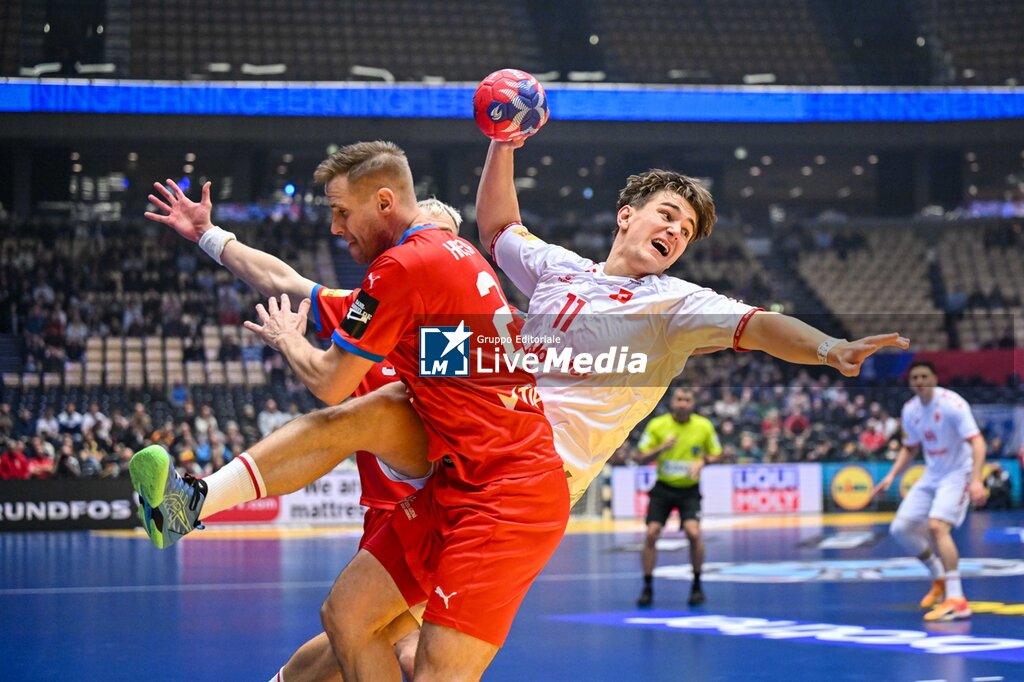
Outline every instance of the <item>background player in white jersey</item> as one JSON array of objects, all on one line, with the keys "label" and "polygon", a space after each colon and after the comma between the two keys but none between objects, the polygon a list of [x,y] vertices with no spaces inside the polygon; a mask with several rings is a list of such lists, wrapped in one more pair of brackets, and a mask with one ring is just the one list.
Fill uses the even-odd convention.
[{"label": "background player in white jersey", "polygon": [[932,608],[924,617],[927,621],[944,621],[971,617],[971,610],[963,594],[958,566],[959,554],[950,530],[961,525],[966,516],[969,501],[980,505],[985,499],[986,493],[982,477],[986,447],[968,403],[957,393],[937,386],[935,366],[926,361],[915,361],[909,369],[909,383],[916,395],[903,406],[902,425],[905,436],[903,445],[889,472],[875,488],[875,495],[888,490],[896,478],[910,463],[919,449],[923,450],[926,464],[925,472],[911,488],[902,502],[890,527],[893,536],[927,566],[933,579],[932,587],[921,601],[922,608]]}]

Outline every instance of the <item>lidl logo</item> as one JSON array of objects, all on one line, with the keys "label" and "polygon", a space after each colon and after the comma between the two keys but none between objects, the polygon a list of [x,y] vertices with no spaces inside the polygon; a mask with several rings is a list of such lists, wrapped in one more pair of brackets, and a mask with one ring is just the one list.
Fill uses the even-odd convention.
[{"label": "lidl logo", "polygon": [[868,471],[860,466],[851,465],[845,467],[835,474],[831,484],[832,497],[836,504],[843,509],[853,511],[865,508],[871,501],[874,482]]},{"label": "lidl logo", "polygon": [[425,326],[419,328],[419,377],[469,377],[469,367],[470,349],[469,339],[472,333],[461,320],[458,326]]},{"label": "lidl logo", "polygon": [[901,478],[899,483],[899,487],[901,498],[905,497],[914,483],[918,481],[924,473],[925,469],[924,465],[920,464],[916,464],[908,468]]}]

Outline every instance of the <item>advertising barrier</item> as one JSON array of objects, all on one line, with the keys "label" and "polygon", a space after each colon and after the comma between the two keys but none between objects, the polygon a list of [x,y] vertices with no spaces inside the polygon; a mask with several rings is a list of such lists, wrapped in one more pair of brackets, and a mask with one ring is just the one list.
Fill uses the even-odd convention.
[{"label": "advertising barrier", "polygon": [[[910,488],[924,472],[923,462],[917,461],[900,475],[888,491],[874,500],[870,494],[875,485],[887,474],[891,467],[891,462],[822,463],[823,487],[825,497],[824,506],[827,511],[894,511]],[[1021,503],[1022,475],[1020,461],[1011,459],[996,460],[1009,475],[1011,484],[1011,504],[1018,507]],[[987,462],[985,471],[986,475],[991,462]]]},{"label": "advertising barrier", "polygon": [[0,480],[0,531],[76,530],[93,529],[127,529],[138,525],[133,490],[129,479],[71,479],[67,480]]},{"label": "advertising barrier", "polygon": [[[802,464],[728,465],[714,465],[706,467],[701,474],[702,511],[705,515],[822,512],[822,478],[821,465],[816,463]],[[656,466],[638,467],[615,467],[612,474],[612,510],[614,518],[637,518],[646,515],[648,500],[647,492],[656,482]]]},{"label": "advertising barrier", "polygon": [[[8,531],[128,529],[138,526],[137,507],[130,480],[126,479],[95,479],[0,481],[0,532]],[[224,511],[204,521],[213,524],[261,524],[308,525],[361,524],[364,510],[359,503],[361,488],[357,471],[346,466],[332,471],[316,482],[294,493],[252,501]]]},{"label": "advertising barrier", "polygon": [[277,497],[268,497],[243,504],[219,513],[204,522],[213,524],[224,523],[236,524],[257,523],[307,525],[330,525],[362,522],[364,510],[359,503],[361,489],[358,472],[344,464],[333,470],[317,481],[296,492]]}]

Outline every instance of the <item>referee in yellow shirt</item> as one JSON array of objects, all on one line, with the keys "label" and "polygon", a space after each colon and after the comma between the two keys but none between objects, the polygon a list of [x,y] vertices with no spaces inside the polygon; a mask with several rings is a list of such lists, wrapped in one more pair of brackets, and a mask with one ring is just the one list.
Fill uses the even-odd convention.
[{"label": "referee in yellow shirt", "polygon": [[637,606],[646,607],[653,603],[652,579],[657,557],[656,543],[672,510],[678,508],[684,532],[689,540],[693,579],[688,603],[691,607],[705,602],[700,580],[705,551],[700,528],[700,504],[699,475],[704,466],[719,455],[722,449],[712,423],[704,417],[693,413],[694,395],[692,389],[676,388],[672,393],[669,413],[653,418],[647,423],[637,449],[637,462],[645,465],[657,459],[657,482],[649,493],[650,501],[646,521],[646,535],[642,552],[644,587],[637,601]]}]

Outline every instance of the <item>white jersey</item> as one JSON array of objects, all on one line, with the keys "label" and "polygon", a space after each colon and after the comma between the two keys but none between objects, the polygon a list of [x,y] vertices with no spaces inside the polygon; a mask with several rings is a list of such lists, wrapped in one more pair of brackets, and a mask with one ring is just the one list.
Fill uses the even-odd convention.
[{"label": "white jersey", "polygon": [[530,297],[529,315],[521,333],[528,351],[537,338],[548,353],[571,347],[574,354],[587,353],[597,357],[603,353],[610,364],[625,363],[635,353],[646,353],[646,371],[637,375],[549,370],[537,374],[537,387],[553,430],[556,449],[564,461],[573,502],[579,499],[613,453],[624,442],[636,424],[650,414],[695,349],[707,347],[734,347],[750,315],[759,310],[675,277],[650,275],[638,279],[604,274],[603,264],[595,263],[561,247],[545,243],[520,225],[510,225],[495,237],[491,250],[496,262],[521,292]]},{"label": "white jersey", "polygon": [[902,427],[905,434],[904,445],[911,447],[920,445],[925,457],[927,475],[941,477],[951,473],[961,473],[972,470],[972,449],[968,439],[980,433],[969,404],[958,393],[936,386],[931,402],[923,404],[917,395],[906,402],[902,410]]}]

